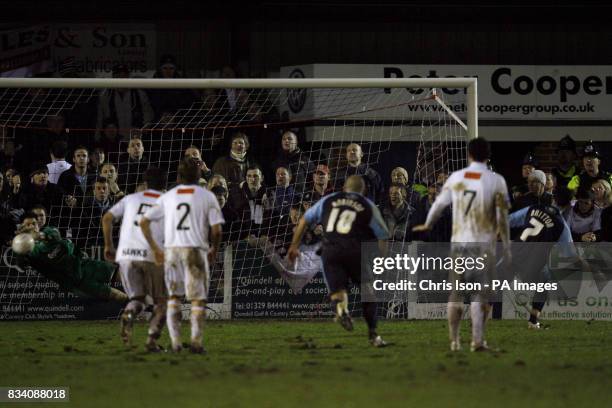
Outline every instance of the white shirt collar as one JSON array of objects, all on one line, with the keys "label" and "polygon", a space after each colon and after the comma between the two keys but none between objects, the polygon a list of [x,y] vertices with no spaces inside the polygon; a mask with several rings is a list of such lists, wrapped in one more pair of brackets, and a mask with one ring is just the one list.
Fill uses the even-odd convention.
[{"label": "white shirt collar", "polygon": [[473,161],[468,167],[471,169],[480,170],[486,170],[488,169],[486,164],[485,163]]}]

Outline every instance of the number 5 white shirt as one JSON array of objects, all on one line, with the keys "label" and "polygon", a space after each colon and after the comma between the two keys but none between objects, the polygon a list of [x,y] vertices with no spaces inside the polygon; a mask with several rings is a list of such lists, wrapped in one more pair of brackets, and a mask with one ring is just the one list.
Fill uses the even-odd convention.
[{"label": "number 5 white shirt", "polygon": [[[162,193],[155,190],[148,190],[132,194],[126,196],[113,206],[109,211],[115,219],[122,219],[119,241],[116,256],[116,261],[128,260],[135,261],[145,261],[154,262],[154,256],[145,238],[139,225],[140,218],[149,208],[153,207]],[[155,222],[151,224],[152,237],[160,247],[163,247],[163,225],[159,222]]]},{"label": "number 5 white shirt", "polygon": [[157,200],[156,205],[148,210],[144,216],[151,221],[163,219],[164,227],[164,240],[166,248],[181,247],[195,247],[207,250],[209,246],[208,234],[211,226],[224,223],[223,216],[215,195],[201,187],[196,185],[187,185],[181,184],[168,191]]},{"label": "number 5 white shirt", "polygon": [[426,224],[431,227],[439,217],[445,207],[452,204],[452,242],[471,243],[488,243],[497,241],[498,222],[497,215],[496,196],[500,193],[505,205],[509,209],[509,198],[505,179],[500,175],[489,170],[484,163],[472,162],[469,166],[450,175],[428,213]]}]

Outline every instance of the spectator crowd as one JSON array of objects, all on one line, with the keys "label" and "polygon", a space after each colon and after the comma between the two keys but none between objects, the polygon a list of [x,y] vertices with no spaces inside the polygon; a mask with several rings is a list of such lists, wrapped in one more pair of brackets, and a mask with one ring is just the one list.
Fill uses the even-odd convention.
[{"label": "spectator crowd", "polygon": [[[105,212],[125,195],[140,190],[144,171],[150,166],[163,167],[170,173],[168,188],[173,184],[172,175],[181,159],[191,160],[200,167],[202,175],[200,182],[217,196],[225,218],[224,239],[230,241],[245,239],[257,246],[262,240],[283,252],[289,244],[293,228],[303,213],[322,197],[341,189],[345,179],[352,175],[361,175],[366,183],[368,197],[379,206],[394,241],[420,240],[438,242],[450,241],[452,209],[448,208],[434,229],[424,234],[412,233],[412,226],[423,223],[432,204],[449,175],[443,170],[424,180],[412,176],[405,167],[397,167],[384,177],[366,160],[362,144],[350,143],[341,147],[340,157],[331,157],[319,150],[314,152],[299,145],[298,130],[285,128],[266,133],[261,127],[249,127],[250,120],[263,121],[263,109],[243,90],[223,90],[215,93],[180,90],[165,92],[122,89],[104,90],[87,108],[81,108],[46,116],[42,130],[19,129],[11,139],[5,139],[0,156],[0,219],[2,244],[11,239],[18,225],[26,214],[35,213],[41,225],[52,224],[81,248],[103,245],[100,221]],[[579,156],[576,143],[569,135],[558,142],[556,167],[543,169],[533,154],[527,154],[522,163],[523,182],[511,188],[512,211],[536,204],[557,206],[570,227],[574,240],[580,242],[612,241],[612,175],[603,169],[602,156],[594,142],[585,143]],[[224,111],[230,117],[245,108],[250,113],[244,127],[227,131],[227,139],[215,144],[207,134],[167,140],[147,139],[133,129],[144,129],[150,123],[164,123],[179,110],[196,104]],[[163,56],[156,77],[172,78],[180,76],[172,56]],[[73,126],[95,124],[92,137],[77,137],[67,130],[67,119]],[[113,77],[125,78],[130,76],[126,66],[120,65],[113,69]],[[322,230],[319,226],[307,234],[308,243],[316,241]],[[280,146],[270,145],[274,140],[280,140]],[[229,77],[236,74],[230,71],[222,74]],[[211,157],[203,157],[202,150]]]}]

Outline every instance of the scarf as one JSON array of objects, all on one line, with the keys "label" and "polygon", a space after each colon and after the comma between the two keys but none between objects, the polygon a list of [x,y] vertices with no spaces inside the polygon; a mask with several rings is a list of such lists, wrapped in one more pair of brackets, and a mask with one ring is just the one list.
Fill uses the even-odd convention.
[{"label": "scarf", "polygon": [[258,191],[254,193],[249,189],[248,185],[245,181],[242,187],[244,193],[248,200],[250,213],[250,219],[256,224],[261,225],[263,222],[264,202],[265,188],[261,187]]},{"label": "scarf", "polygon": [[235,160],[242,163],[243,162],[245,161],[246,156],[247,152],[245,150],[245,152],[240,154],[236,153],[232,150],[230,150],[230,157]]}]

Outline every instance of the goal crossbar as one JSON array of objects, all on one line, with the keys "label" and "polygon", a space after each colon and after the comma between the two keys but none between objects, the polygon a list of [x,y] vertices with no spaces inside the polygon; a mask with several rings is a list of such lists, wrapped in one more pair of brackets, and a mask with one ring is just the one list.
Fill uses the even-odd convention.
[{"label": "goal crossbar", "polygon": [[92,89],[115,88],[150,89],[211,89],[232,88],[236,89],[245,88],[257,89],[270,88],[278,89],[313,88],[465,88],[467,92],[467,136],[469,140],[478,137],[477,78],[469,77],[461,78],[330,78],[234,79],[215,79],[193,78],[168,79],[146,78],[0,78],[0,88],[85,88]]}]

